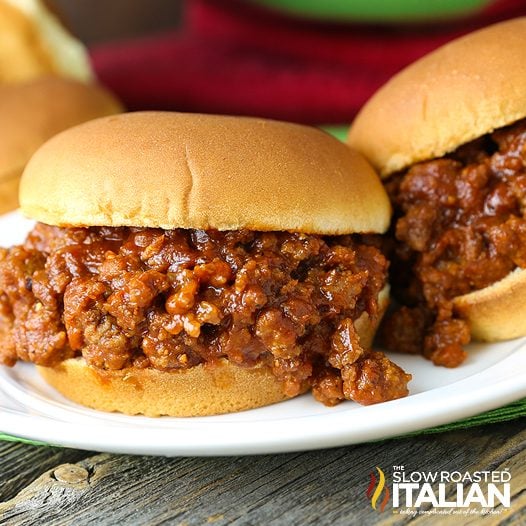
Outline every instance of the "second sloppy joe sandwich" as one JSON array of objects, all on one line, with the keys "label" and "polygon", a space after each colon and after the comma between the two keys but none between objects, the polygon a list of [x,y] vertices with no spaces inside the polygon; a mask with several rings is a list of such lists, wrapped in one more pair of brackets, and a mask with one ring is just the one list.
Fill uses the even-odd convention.
[{"label": "second sloppy joe sandwich", "polygon": [[409,377],[382,353],[370,350],[372,337],[387,303],[387,261],[378,249],[374,234],[386,231],[390,220],[389,200],[373,169],[361,156],[323,132],[309,127],[259,119],[151,112],[98,119],[55,136],[34,155],[23,176],[20,203],[25,214],[38,222],[23,245],[0,251],[0,361],[9,366],[20,360],[37,363],[44,378],[70,399],[98,409],[148,415],[203,415],[237,411],[272,403],[312,390],[316,398],[329,406],[349,398],[365,405],[406,396]]},{"label": "second sloppy joe sandwich", "polygon": [[349,144],[363,153],[386,179],[385,184],[395,209],[395,215],[392,284],[403,306],[385,325],[386,342],[394,348],[411,352],[421,351],[436,364],[454,368],[467,357],[463,347],[472,338],[490,341],[526,336],[526,17],[491,26],[451,42],[410,66],[394,77],[372,97],[358,116],[350,131]]}]

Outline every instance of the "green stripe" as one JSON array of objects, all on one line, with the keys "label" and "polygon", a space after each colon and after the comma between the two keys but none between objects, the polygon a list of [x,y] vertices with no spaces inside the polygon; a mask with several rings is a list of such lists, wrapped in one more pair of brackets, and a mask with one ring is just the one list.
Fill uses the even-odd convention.
[{"label": "green stripe", "polygon": [[402,22],[444,19],[468,14],[479,9],[488,4],[490,0],[353,0],[253,0],[253,2],[278,11],[284,12],[291,15],[305,18],[340,21],[385,22],[397,21]]},{"label": "green stripe", "polygon": [[332,135],[336,138],[344,142],[346,139],[349,127],[348,125],[324,125],[326,126],[321,126],[321,128]]},{"label": "green stripe", "polygon": [[12,442],[16,442],[30,445],[43,446],[50,446],[52,445],[46,443],[27,439],[22,438],[9,435],[2,433],[0,433],[0,441]]}]

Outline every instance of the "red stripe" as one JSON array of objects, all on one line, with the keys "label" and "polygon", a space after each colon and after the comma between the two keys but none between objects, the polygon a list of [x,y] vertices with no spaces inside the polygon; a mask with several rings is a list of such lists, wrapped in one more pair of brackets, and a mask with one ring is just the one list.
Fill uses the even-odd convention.
[{"label": "red stripe", "polygon": [[386,486],[385,490],[385,494],[384,499],[383,499],[381,504],[380,511],[383,512],[385,507],[389,500],[390,496],[390,491],[388,486]]},{"label": "red stripe", "polygon": [[98,79],[116,93],[130,109],[159,109],[255,115],[308,123],[348,123],[373,92],[404,66],[447,41],[461,34],[496,21],[526,13],[526,0],[496,0],[486,9],[470,17],[424,25],[333,24],[299,20],[257,8],[244,0],[194,0],[188,3],[188,24],[179,32],[129,42],[105,44],[91,51]]},{"label": "red stripe", "polygon": [[376,478],[373,472],[371,472],[370,477],[371,479],[368,487],[366,493],[367,498],[369,499],[373,491],[374,487],[376,484]]}]

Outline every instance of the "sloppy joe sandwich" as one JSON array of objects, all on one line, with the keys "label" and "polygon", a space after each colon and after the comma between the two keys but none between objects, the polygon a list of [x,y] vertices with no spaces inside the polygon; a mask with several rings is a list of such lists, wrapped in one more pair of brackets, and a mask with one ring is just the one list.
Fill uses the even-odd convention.
[{"label": "sloppy joe sandwich", "polygon": [[359,114],[350,131],[348,143],[363,153],[381,173],[395,210],[393,234],[394,244],[391,281],[402,307],[385,323],[385,334],[388,345],[399,350],[422,352],[436,364],[453,367],[461,363],[466,355],[463,346],[473,338],[490,341],[526,336],[526,17],[491,26],[449,43],[403,70],[375,94]]},{"label": "sloppy joe sandwich", "polygon": [[36,80],[16,84],[0,85],[0,213],[16,208],[17,202],[17,189],[24,167],[34,152],[47,140],[57,133],[70,127],[95,118],[110,115],[121,111],[121,106],[113,96],[101,87],[81,83],[77,81],[55,77],[43,77]]},{"label": "sloppy joe sandwich", "polygon": [[380,352],[370,350],[371,339],[387,302],[387,261],[378,248],[375,235],[388,229],[390,214],[389,199],[371,166],[357,153],[321,131],[303,126],[260,119],[154,112],[118,115],[89,122],[54,137],[35,154],[25,170],[21,187],[22,212],[38,222],[23,245],[3,250],[0,256],[0,361],[9,366],[20,360],[36,363],[45,379],[72,400],[99,409],[133,414],[189,416],[231,412],[266,405],[312,390],[318,400],[330,406],[348,398],[366,405],[406,396],[409,376]]}]

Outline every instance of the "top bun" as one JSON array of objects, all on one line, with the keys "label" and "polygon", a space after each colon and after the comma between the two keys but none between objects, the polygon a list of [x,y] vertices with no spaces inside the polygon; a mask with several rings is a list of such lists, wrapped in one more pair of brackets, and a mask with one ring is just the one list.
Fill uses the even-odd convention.
[{"label": "top bun", "polygon": [[359,232],[385,232],[390,222],[390,205],[382,185],[371,166],[357,153],[327,134],[315,128],[263,119],[163,112],[139,112],[98,119],[63,132],[50,140],[31,159],[23,175],[20,195],[22,211],[28,216],[44,223],[60,226],[122,226],[232,230],[238,229],[295,231],[331,235]]},{"label": "top bun", "polygon": [[348,140],[349,144],[365,155],[384,177],[416,162],[443,156],[457,147],[496,129],[512,123],[526,116],[526,16],[493,25],[453,41],[422,58],[396,75],[373,96],[358,115],[351,128]]},{"label": "top bun", "polygon": [[0,83],[25,81],[45,75],[54,74],[84,81],[91,80],[93,76],[87,53],[82,43],[72,36],[62,25],[57,17],[50,11],[42,0],[0,0]]},{"label": "top bun", "polygon": [[95,118],[113,114],[121,111],[121,106],[114,97],[101,87],[83,84],[77,81],[55,77],[44,77],[30,82],[0,86],[0,180],[20,176],[27,162],[35,151],[47,140],[57,133],[67,128]]}]

